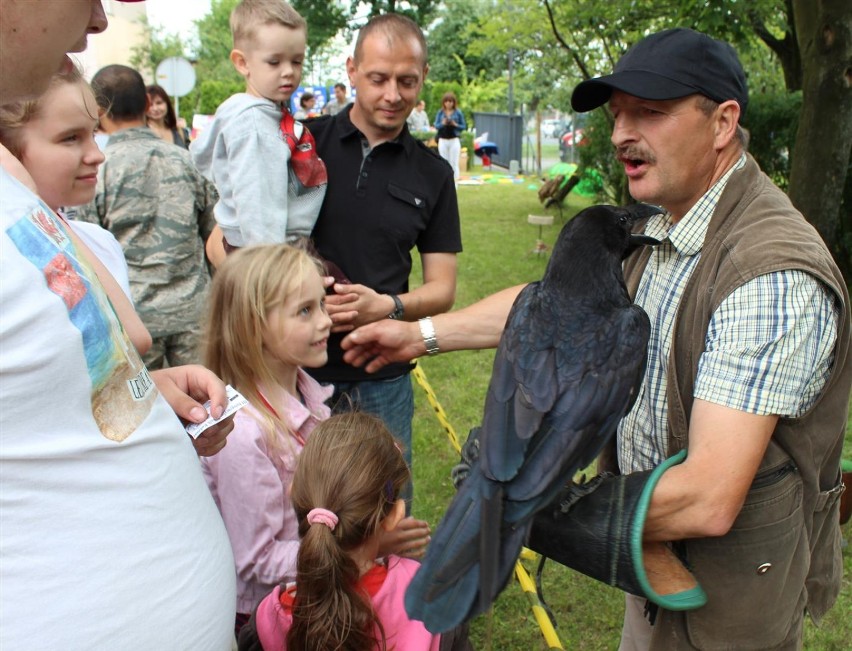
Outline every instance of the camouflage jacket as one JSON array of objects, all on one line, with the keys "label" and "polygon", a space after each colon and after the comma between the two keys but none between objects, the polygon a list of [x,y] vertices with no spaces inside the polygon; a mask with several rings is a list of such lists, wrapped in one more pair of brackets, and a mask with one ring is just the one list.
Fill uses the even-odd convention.
[{"label": "camouflage jacket", "polygon": [[214,225],[213,207],[217,199],[215,189],[196,169],[187,150],[160,139],[146,127],[134,127],[111,134],[105,150],[106,158],[99,171],[96,195],[92,202],[79,210],[79,219],[99,224],[111,231],[122,246],[128,265],[132,296],[138,313],[154,337],[160,337],[194,328],[203,317],[209,278],[204,255],[204,244]]}]

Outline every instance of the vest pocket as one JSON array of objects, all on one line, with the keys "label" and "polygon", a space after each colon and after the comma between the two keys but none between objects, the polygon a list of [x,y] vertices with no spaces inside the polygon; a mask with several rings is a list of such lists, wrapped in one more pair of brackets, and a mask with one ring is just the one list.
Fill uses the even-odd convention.
[{"label": "vest pocket", "polygon": [[843,491],[842,482],[839,478],[837,485],[829,491],[820,492],[817,499],[816,509],[813,515],[810,543],[811,551],[811,564],[806,586],[808,595],[807,610],[814,622],[818,622],[834,603],[840,590],[842,578],[843,564],[841,546],[841,531],[838,525],[839,519],[840,498]]},{"label": "vest pocket", "polygon": [[801,480],[797,472],[782,473],[777,482],[752,489],[733,527],[725,536],[687,541],[688,559],[698,580],[707,592],[708,602],[703,608],[686,613],[686,628],[692,644],[703,651],[750,649],[777,646],[787,637],[796,611],[803,608],[805,597],[804,582],[808,571],[809,549],[803,523]]}]

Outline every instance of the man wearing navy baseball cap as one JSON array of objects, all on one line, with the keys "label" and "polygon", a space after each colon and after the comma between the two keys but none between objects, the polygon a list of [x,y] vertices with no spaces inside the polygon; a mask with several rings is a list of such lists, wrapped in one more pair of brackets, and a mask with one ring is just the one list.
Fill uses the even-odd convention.
[{"label": "man wearing navy baseball cap", "polygon": [[[819,235],[746,152],[747,135],[739,124],[748,102],[746,76],[731,46],[689,29],[672,29],[650,35],[626,52],[612,74],[579,83],[571,99],[575,110],[586,111],[607,104],[614,118],[611,139],[635,200],[663,206],[666,213],[649,218],[643,231],[661,244],[639,249],[624,262],[626,286],[653,323],[646,373],[631,412],[619,423],[613,462],[600,467],[613,472],[536,516],[527,546],[580,571],[633,592],[653,596],[630,578],[648,579],[634,550],[636,540],[669,543],[690,567],[706,593],[707,604],[696,608],[695,590],[674,588],[647,611],[645,599],[628,594],[620,649],[801,649],[804,612],[817,622],[835,602],[842,576],[839,522],[840,462],[852,377],[849,300],[846,284]],[[357,329],[344,340],[348,360],[373,367],[426,354],[428,344],[443,351],[495,346],[519,287],[503,290],[461,310],[434,316],[431,340],[427,343],[413,323],[377,322]]]},{"label": "man wearing navy baseball cap", "polygon": [[[732,46],[690,29],[672,29],[649,35],[625,53],[611,74],[584,81],[573,92],[572,107],[585,112],[607,104],[614,119],[611,139],[635,200],[662,206],[668,212],[650,218],[643,231],[662,243],[636,252],[625,262],[625,279],[635,300],[652,318],[647,371],[635,406],[617,428],[618,477],[607,479],[585,499],[601,503],[584,511],[603,513],[612,505],[613,487],[631,473],[652,470],[683,449],[687,460],[662,474],[648,508],[643,540],[671,542],[707,593],[707,605],[691,611],[659,610],[655,617],[645,618],[645,599],[627,594],[621,649],[801,649],[804,611],[816,621],[834,604],[842,574],[839,525],[840,461],[852,375],[850,359],[849,300],[845,282],[818,234],[746,152],[747,136],[739,125],[748,103],[747,78]],[[569,541],[579,528],[573,518],[546,515],[533,529],[529,546],[560,560],[560,541]],[[613,531],[604,529],[601,549],[614,549]]]},{"label": "man wearing navy baseball cap", "polygon": [[[0,497],[0,648],[89,650],[172,649],[229,651],[233,643],[233,616],[236,597],[233,558],[224,525],[202,476],[194,443],[175,414],[196,422],[207,419],[206,400],[217,417],[228,403],[225,386],[214,374],[200,366],[175,367],[171,372],[148,372],[129,339],[93,266],[95,260],[64,222],[26,186],[19,170],[7,171],[11,155],[4,148],[0,184]],[[101,32],[108,26],[101,0],[0,0],[0,102],[19,105],[38,98],[58,74],[73,70],[67,53],[84,51],[88,34]],[[198,438],[215,429],[218,439],[196,449],[206,455],[221,447],[232,424],[222,420]],[[73,132],[61,136],[73,147],[94,134]]]}]

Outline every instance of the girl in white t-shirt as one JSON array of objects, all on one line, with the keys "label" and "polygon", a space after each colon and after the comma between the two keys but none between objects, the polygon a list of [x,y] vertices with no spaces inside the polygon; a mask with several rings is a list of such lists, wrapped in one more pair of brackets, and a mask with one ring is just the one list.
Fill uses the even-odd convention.
[{"label": "girl in white t-shirt", "polygon": [[89,203],[95,195],[98,178],[98,168],[105,158],[95,142],[94,135],[98,123],[99,109],[91,88],[76,67],[54,75],[47,91],[36,100],[14,102],[0,107],[0,165],[38,194],[69,228],[69,235],[83,251],[105,289],[128,335],[141,355],[151,346],[150,336],[135,311],[131,303],[127,266],[122,249],[111,233],[97,225],[67,220],[61,210],[61,206],[77,206]]},{"label": "girl in white t-shirt", "polygon": [[283,244],[241,248],[232,253],[216,272],[210,294],[205,365],[244,396],[250,403],[237,413],[227,446],[215,456],[202,460],[205,477],[225,523],[233,549],[237,576],[237,602],[235,627],[238,631],[256,605],[279,581],[293,578],[299,542],[296,517],[289,500],[288,489],[299,453],[315,426],[331,414],[325,403],[333,389],[321,386],[301,368],[322,366],[327,360],[327,342],[332,324],[324,305],[325,292],[319,264],[303,250]]}]

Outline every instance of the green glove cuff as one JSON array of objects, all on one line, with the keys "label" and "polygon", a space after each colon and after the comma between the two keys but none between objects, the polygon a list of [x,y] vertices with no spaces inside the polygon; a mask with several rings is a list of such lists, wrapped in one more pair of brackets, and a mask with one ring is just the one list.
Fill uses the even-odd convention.
[{"label": "green glove cuff", "polygon": [[659,595],[652,587],[648,579],[643,560],[643,531],[651,499],[657,484],[664,473],[670,468],[683,462],[687,455],[686,450],[682,450],[664,461],[652,471],[648,478],[637,503],[635,516],[630,533],[630,545],[636,579],[646,597],[652,602],[663,608],[674,611],[691,610],[704,605],[707,600],[706,594],[699,584],[693,589],[670,595]]},{"label": "green glove cuff", "polygon": [[[655,469],[623,475],[602,474],[585,483],[571,485],[547,508],[538,513],[533,520],[527,547],[579,572],[632,594],[645,597],[652,603],[669,610],[690,610],[704,605],[708,598],[696,580],[680,591],[662,595],[652,588],[643,553],[643,533],[653,492],[663,474],[686,458],[686,451],[667,459]],[[653,569],[657,572],[671,563],[683,564],[674,556]],[[662,584],[674,587],[672,583],[664,580]]]}]

